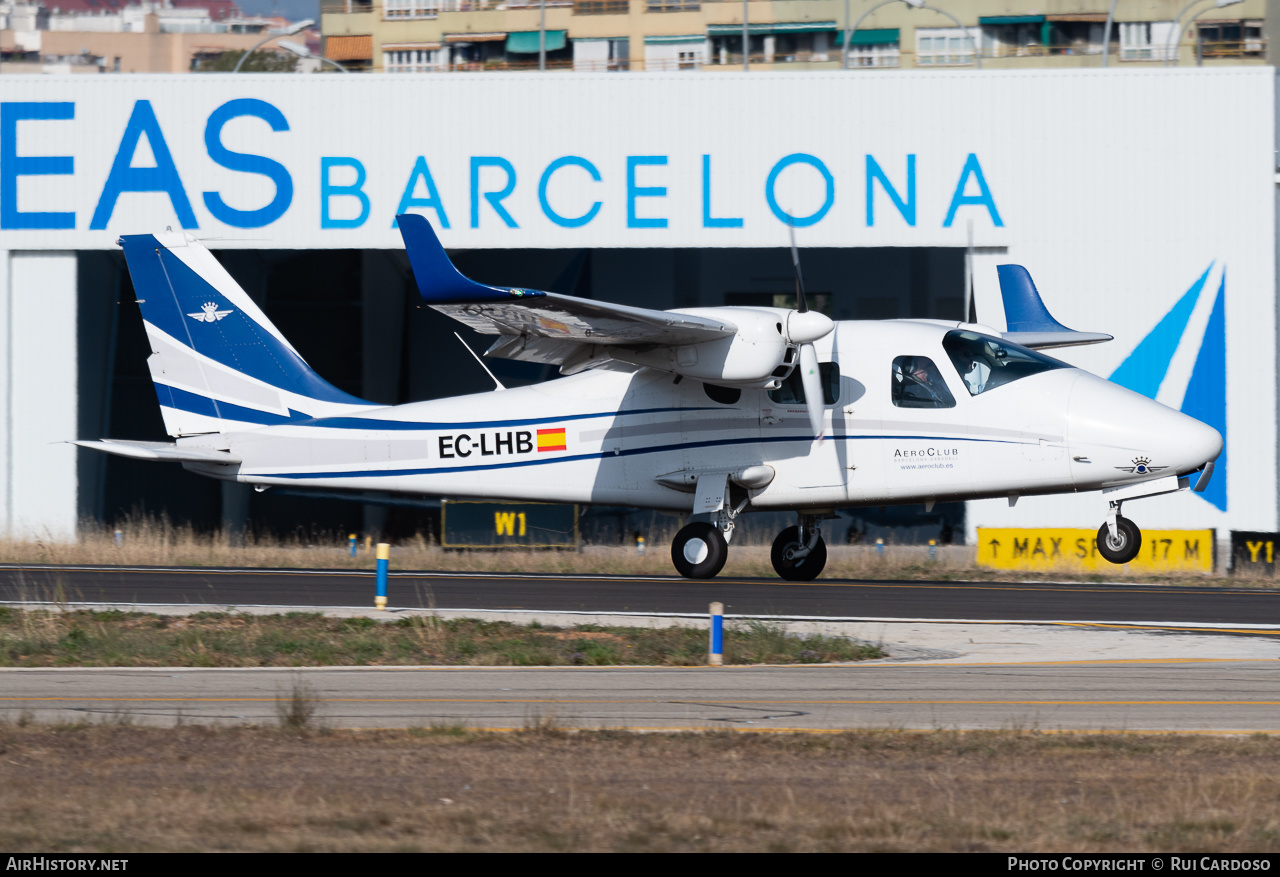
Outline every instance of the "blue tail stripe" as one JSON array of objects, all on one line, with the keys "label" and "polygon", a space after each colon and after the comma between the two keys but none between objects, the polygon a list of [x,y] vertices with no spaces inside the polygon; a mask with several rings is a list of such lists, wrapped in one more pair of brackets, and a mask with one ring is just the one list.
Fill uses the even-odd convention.
[{"label": "blue tail stripe", "polygon": [[209,417],[265,425],[273,425],[311,421],[311,415],[289,409],[289,417],[233,404],[220,400],[216,402],[208,397],[156,382],[157,393],[160,399],[160,405]]},{"label": "blue tail stripe", "polygon": [[459,273],[452,263],[427,219],[418,214],[400,214],[396,218],[419,290],[424,301],[433,304],[509,301],[529,297],[544,297],[545,293],[533,290],[496,288],[472,281]]},{"label": "blue tail stripe", "polygon": [[[321,378],[291,349],[215,290],[213,286],[166,249],[152,235],[132,235],[121,238],[143,317],[166,334],[212,360],[282,390],[320,401],[352,405],[370,404],[339,390]],[[194,318],[191,314],[202,315],[207,302],[226,315],[208,322]]]}]

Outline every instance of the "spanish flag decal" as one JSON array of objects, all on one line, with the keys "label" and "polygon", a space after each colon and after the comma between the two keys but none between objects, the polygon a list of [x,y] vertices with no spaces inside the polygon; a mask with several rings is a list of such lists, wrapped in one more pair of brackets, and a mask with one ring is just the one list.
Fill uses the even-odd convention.
[{"label": "spanish flag decal", "polygon": [[550,451],[561,451],[566,450],[566,437],[564,428],[556,429],[541,429],[537,431],[537,446],[539,452]]}]

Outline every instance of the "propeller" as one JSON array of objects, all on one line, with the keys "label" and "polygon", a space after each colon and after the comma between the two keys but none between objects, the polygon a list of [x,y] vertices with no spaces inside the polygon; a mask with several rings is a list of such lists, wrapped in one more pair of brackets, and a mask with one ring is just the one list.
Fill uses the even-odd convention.
[{"label": "propeller", "polygon": [[810,424],[817,443],[824,439],[823,397],[821,380],[814,342],[824,337],[834,329],[834,322],[822,313],[810,310],[807,303],[793,225],[788,223],[793,264],[796,280],[797,308],[787,315],[785,332],[788,343],[797,344],[799,348],[799,367]]}]

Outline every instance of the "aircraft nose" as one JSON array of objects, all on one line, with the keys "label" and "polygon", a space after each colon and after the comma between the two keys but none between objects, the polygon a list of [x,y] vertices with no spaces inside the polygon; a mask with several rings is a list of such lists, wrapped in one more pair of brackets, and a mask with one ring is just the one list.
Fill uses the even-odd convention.
[{"label": "aircraft nose", "polygon": [[1223,447],[1223,437],[1213,428],[1187,415],[1119,386],[1091,375],[1075,383],[1069,408],[1068,431],[1073,458],[1085,457],[1091,464],[1087,474],[1077,469],[1077,473],[1092,483],[1124,481],[1157,473],[1184,475],[1219,457]]},{"label": "aircraft nose", "polygon": [[1198,468],[1208,462],[1216,460],[1220,455],[1224,447],[1224,440],[1220,433],[1212,427],[1186,415],[1181,415],[1185,420],[1182,428],[1185,432],[1184,455],[1194,464],[1191,468]]}]

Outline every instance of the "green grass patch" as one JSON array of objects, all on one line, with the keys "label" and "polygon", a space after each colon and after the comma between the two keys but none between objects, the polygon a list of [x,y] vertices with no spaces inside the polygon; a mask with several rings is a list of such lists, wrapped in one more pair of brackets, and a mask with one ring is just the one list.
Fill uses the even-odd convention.
[{"label": "green grass patch", "polygon": [[[97,666],[291,667],[333,665],[613,666],[618,665],[698,666],[707,663],[708,637],[706,629],[684,627],[658,628],[586,626],[565,628],[491,621],[413,616],[385,622],[366,617],[332,619],[313,612],[265,616],[218,612],[165,617],[145,613],[31,610],[0,613],[0,667]],[[884,657],[876,646],[840,637],[788,635],[782,625],[751,622],[727,625],[724,644],[726,664],[846,662]]]}]

